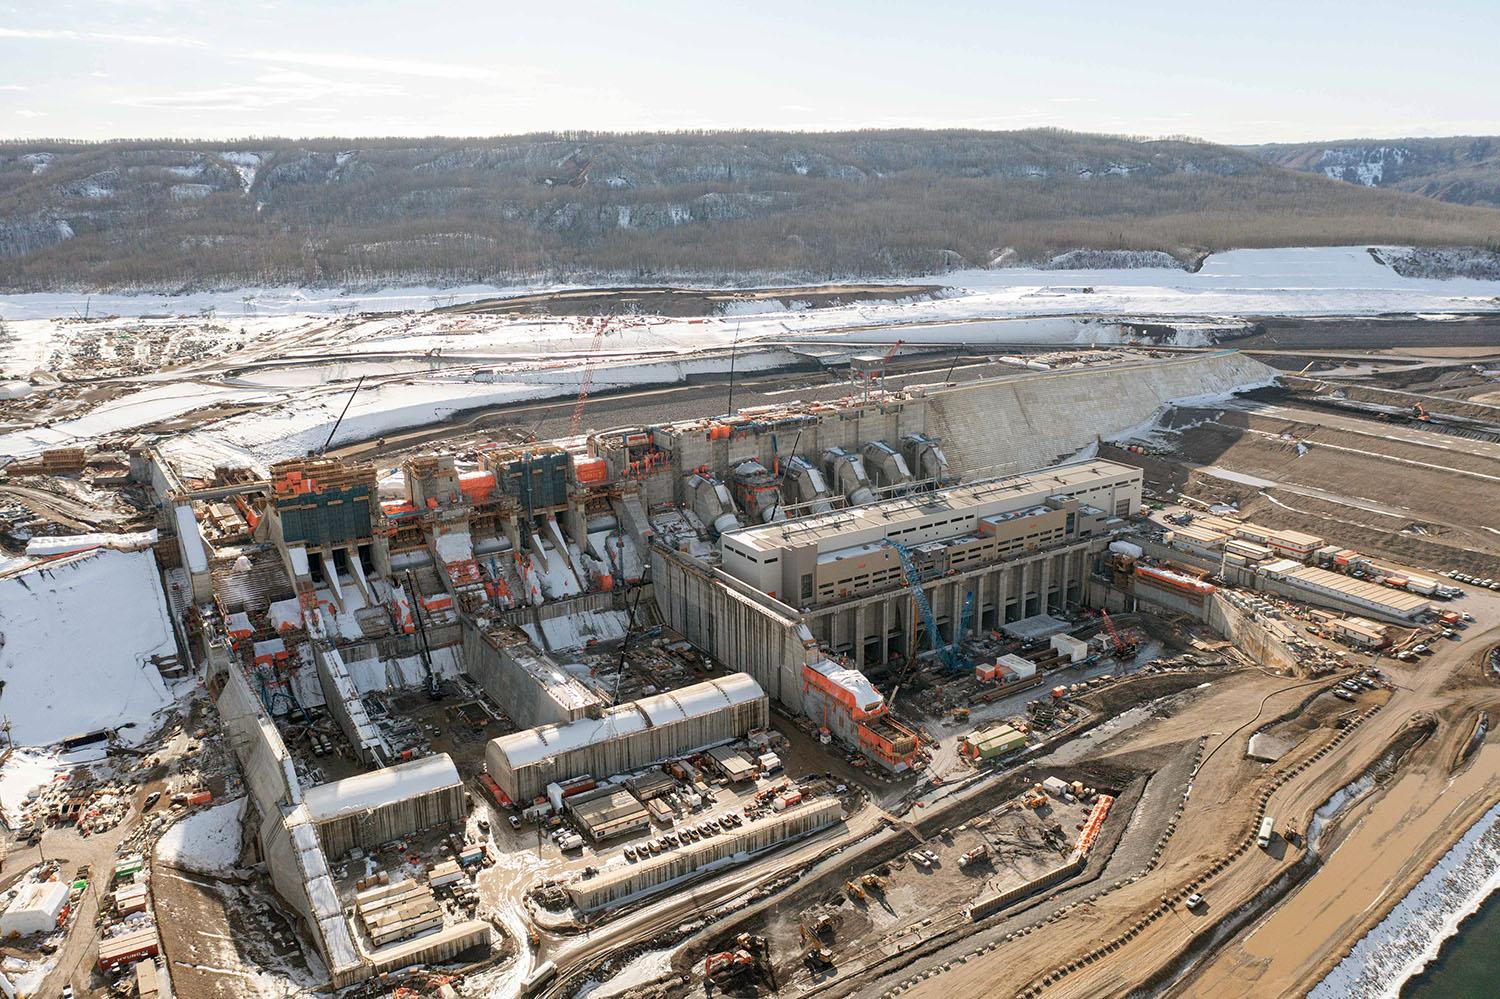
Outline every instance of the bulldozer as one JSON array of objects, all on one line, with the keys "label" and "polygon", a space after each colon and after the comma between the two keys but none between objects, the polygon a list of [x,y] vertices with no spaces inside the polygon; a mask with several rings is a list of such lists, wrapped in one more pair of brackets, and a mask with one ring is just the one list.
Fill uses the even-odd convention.
[{"label": "bulldozer", "polygon": [[851,880],[846,882],[845,888],[851,898],[862,901],[866,899],[866,894],[865,889],[855,882]]},{"label": "bulldozer", "polygon": [[883,892],[885,888],[885,882],[883,878],[873,873],[866,873],[860,880],[861,886],[868,891],[873,892]]},{"label": "bulldozer", "polygon": [[833,952],[827,947],[810,946],[805,952],[804,959],[810,970],[816,971],[832,967],[833,963]]},{"label": "bulldozer", "polygon": [[821,939],[832,939],[834,935],[834,925],[833,918],[825,913],[818,916],[809,924],[805,920],[800,927],[800,934],[803,943],[817,946]]}]

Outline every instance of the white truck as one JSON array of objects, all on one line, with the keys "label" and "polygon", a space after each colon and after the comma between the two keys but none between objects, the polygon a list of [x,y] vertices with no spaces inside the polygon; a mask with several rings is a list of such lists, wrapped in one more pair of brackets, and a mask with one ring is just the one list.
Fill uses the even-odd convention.
[{"label": "white truck", "polygon": [[1260,849],[1268,849],[1274,837],[1274,820],[1272,816],[1266,815],[1261,821],[1259,828],[1257,839],[1257,844]]}]

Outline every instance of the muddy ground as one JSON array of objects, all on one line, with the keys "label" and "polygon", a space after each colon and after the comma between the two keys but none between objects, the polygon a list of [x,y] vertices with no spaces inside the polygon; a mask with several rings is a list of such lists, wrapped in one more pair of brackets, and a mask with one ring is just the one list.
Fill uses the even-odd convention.
[{"label": "muddy ground", "polygon": [[1241,349],[1327,349],[1367,351],[1401,348],[1457,347],[1476,348],[1500,348],[1500,315],[1477,315],[1453,321],[1434,322],[1413,317],[1317,318],[1268,318],[1257,320],[1264,328],[1264,332],[1234,341],[1234,346]]}]

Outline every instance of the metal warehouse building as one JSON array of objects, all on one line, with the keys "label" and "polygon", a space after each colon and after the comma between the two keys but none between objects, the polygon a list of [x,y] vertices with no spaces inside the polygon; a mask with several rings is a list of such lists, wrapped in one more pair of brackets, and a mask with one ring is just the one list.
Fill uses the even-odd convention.
[{"label": "metal warehouse building", "polygon": [[451,758],[446,754],[435,755],[325,784],[306,790],[303,800],[329,858],[341,857],[354,847],[371,847],[409,833],[460,819],[466,815],[463,784]]},{"label": "metal warehouse building", "polygon": [[539,727],[493,739],[486,748],[486,771],[512,801],[525,804],[541,793],[548,784],[588,774],[601,777],[640,769],[656,761],[738,738],[769,723],[768,701],[758,682],[746,674],[734,674],[608,708],[598,717]]}]

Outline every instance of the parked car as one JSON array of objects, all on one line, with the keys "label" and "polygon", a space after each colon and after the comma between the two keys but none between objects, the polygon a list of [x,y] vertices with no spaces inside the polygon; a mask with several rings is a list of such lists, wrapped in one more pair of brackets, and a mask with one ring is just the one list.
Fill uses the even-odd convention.
[{"label": "parked car", "polygon": [[1184,903],[1189,910],[1195,910],[1204,903],[1204,897],[1201,893],[1195,892],[1188,896]]}]

